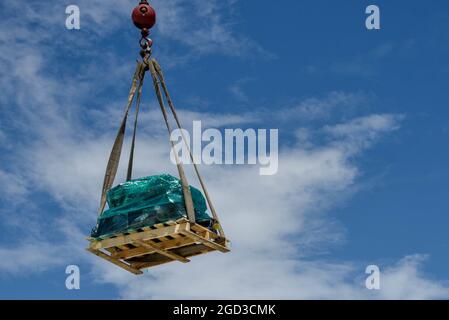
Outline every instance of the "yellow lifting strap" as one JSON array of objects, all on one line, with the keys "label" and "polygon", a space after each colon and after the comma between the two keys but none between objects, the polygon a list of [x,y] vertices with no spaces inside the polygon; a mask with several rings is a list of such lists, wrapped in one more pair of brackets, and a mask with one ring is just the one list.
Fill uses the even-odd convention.
[{"label": "yellow lifting strap", "polygon": [[194,158],[186,138],[182,129],[182,126],[176,111],[174,104],[168,91],[162,70],[159,64],[155,59],[151,59],[151,63],[154,67],[160,80],[160,82],[167,100],[169,106],[174,118],[178,128],[182,134],[182,138],[186,147],[189,152],[189,155],[200,184],[205,196],[213,217],[217,224],[218,230],[221,236],[226,237],[220,223],[218,216],[207,189],[198,167],[194,160]]},{"label": "yellow lifting strap", "polygon": [[129,157],[127,175],[127,181],[131,181],[132,179],[133,166],[134,158],[135,145],[139,113],[142,94],[142,90],[145,74],[145,70],[142,70],[141,76],[139,80],[139,84],[137,96],[136,101],[136,107],[134,125],[133,131],[131,148]]},{"label": "yellow lifting strap", "polygon": [[128,116],[137,88],[139,81],[143,76],[144,70],[144,65],[142,62],[138,62],[136,68],[132,81],[131,89],[130,90],[127,103],[122,121],[117,134],[113,147],[111,151],[106,170],[104,180],[102,191],[99,213],[100,214],[103,212],[106,204],[106,198],[107,192],[112,186],[114,182],[117,172],[121,155],[125,135],[126,127]]},{"label": "yellow lifting strap", "polygon": [[[184,171],[183,166],[176,152],[174,152],[175,158],[180,179],[181,179],[182,187],[186,209],[189,221],[195,223],[195,215],[193,203],[189,185]],[[164,103],[159,84],[159,81],[153,64],[150,60],[147,64],[150,71],[153,81],[154,87],[159,104],[163,115],[166,126],[170,137],[172,132],[172,129],[169,123],[166,109]],[[173,151],[174,151],[174,144],[170,138],[171,147]]]}]

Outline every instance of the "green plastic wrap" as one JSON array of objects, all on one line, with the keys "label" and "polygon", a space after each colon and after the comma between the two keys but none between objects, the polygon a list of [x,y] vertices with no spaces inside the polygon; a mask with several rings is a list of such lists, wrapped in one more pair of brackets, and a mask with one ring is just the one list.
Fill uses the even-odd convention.
[{"label": "green plastic wrap", "polygon": [[[93,229],[91,234],[93,238],[103,238],[169,221],[187,217],[182,190],[181,181],[173,176],[166,174],[161,175],[146,177],[123,183],[109,190],[107,194],[107,202],[110,207],[99,216],[96,227]],[[211,223],[211,219],[207,213],[207,208],[205,200],[201,192],[197,189],[190,186],[195,212],[196,221],[201,224],[208,227]]]}]

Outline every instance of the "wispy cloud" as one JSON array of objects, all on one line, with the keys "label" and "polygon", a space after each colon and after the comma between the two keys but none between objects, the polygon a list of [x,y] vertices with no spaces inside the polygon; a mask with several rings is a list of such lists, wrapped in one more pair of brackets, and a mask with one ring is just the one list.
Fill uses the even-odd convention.
[{"label": "wispy cloud", "polygon": [[348,76],[355,76],[370,77],[375,76],[379,74],[379,62],[385,59],[395,51],[399,49],[397,44],[386,42],[374,48],[368,52],[358,53],[351,60],[345,61],[340,61],[332,63],[330,67],[330,71],[337,74]]},{"label": "wispy cloud", "polygon": [[360,148],[365,148],[369,147],[380,138],[383,134],[400,129],[400,124],[405,117],[404,115],[390,114],[371,114],[371,115],[359,117],[353,119],[346,123],[333,125],[325,125],[322,130],[324,133],[329,135],[329,139],[334,139],[334,142],[345,148],[349,152],[354,152],[354,148],[357,152]]},{"label": "wispy cloud", "polygon": [[229,86],[229,90],[233,96],[237,99],[237,101],[245,103],[249,102],[249,97],[244,88],[245,85],[253,79],[250,78],[243,78],[236,81],[232,84]]},{"label": "wispy cloud", "polygon": [[399,43],[385,42],[375,47],[368,51],[356,53],[350,60],[333,62],[330,66],[329,71],[336,74],[345,76],[366,77],[371,77],[378,76],[381,72],[383,63],[391,57],[396,56],[404,57],[409,56],[411,50],[414,49],[415,43],[414,39],[410,39]]},{"label": "wispy cloud", "polygon": [[63,248],[56,246],[56,247],[47,242],[37,243],[20,245],[9,249],[2,247],[0,250],[0,270],[3,276],[13,274],[18,275],[24,272],[30,272],[30,268],[34,272],[43,272],[53,267],[62,265],[63,263],[67,261],[67,254],[64,254]]},{"label": "wispy cloud", "polygon": [[324,130],[334,136],[339,137],[346,137],[353,138],[358,135],[367,131],[368,130],[372,133],[371,135],[381,132],[390,131],[399,128],[398,121],[403,117],[389,114],[378,115],[380,114],[375,114],[367,116],[354,119],[347,123],[335,125],[336,126],[326,126]]},{"label": "wispy cloud", "polygon": [[290,105],[283,108],[277,113],[277,117],[281,120],[286,121],[295,121],[308,122],[318,120],[323,120],[328,121],[336,112],[343,116],[350,116],[362,106],[370,99],[365,94],[359,93],[351,93],[340,91],[333,91],[322,97],[310,97],[297,101],[291,102]]},{"label": "wispy cloud", "polygon": [[10,173],[4,171],[0,169],[0,183],[3,187],[0,197],[8,201],[14,201],[19,198],[23,197],[27,192],[27,188],[23,180],[16,176]]},{"label": "wispy cloud", "polygon": [[174,0],[167,1],[154,1],[154,5],[160,12],[160,22],[158,26],[158,30],[161,35],[170,39],[184,44],[192,49],[192,54],[198,55],[214,53],[218,53],[233,56],[240,56],[257,55],[264,58],[272,56],[272,54],[265,50],[253,40],[244,35],[239,34],[233,31],[232,12],[233,6],[237,5],[238,1],[223,1],[213,0],[209,1],[197,0],[190,1]]}]

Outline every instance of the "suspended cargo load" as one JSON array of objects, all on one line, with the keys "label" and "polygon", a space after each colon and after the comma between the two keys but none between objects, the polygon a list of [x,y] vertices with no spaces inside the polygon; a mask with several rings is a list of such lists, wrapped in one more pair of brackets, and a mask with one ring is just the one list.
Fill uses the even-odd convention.
[{"label": "suspended cargo load", "polygon": [[[137,63],[124,113],[109,158],[105,174],[101,196],[98,220],[88,239],[90,243],[86,250],[134,274],[142,274],[142,270],[174,261],[187,263],[191,257],[215,251],[225,253],[230,251],[229,244],[203,179],[195,162],[193,166],[203,193],[189,184],[182,164],[174,152],[179,179],[165,174],[136,179],[132,179],[137,127],[145,73],[150,73],[156,95],[169,136],[173,131],[170,121],[169,110],[174,119],[177,127],[182,131],[182,126],[167,88],[161,67],[155,59],[151,58],[153,41],[148,37],[150,33],[149,29],[155,24],[155,11],[146,0],[141,0],[139,4],[133,11],[132,18],[135,25],[141,30],[140,53],[142,60]],[[121,156],[129,114],[134,100],[136,101],[135,115],[126,182],[113,187]],[[194,157],[183,134],[183,140],[187,147],[191,160]],[[175,144],[170,140],[172,152]],[[105,211],[106,203],[110,207]],[[207,214],[208,208],[212,218]],[[168,104],[168,110],[164,102]]]},{"label": "suspended cargo load", "polygon": [[[109,190],[107,194],[107,202],[110,207],[99,216],[96,227],[92,231],[91,237],[96,239],[114,236],[114,235],[128,232],[145,227],[149,227],[170,221],[175,221],[184,218],[188,218],[185,205],[181,182],[179,179],[167,174],[163,174],[132,180],[121,184]],[[194,187],[190,187],[194,207],[196,223],[206,227],[212,227],[212,220],[207,213],[207,207],[206,202],[201,192]]]}]

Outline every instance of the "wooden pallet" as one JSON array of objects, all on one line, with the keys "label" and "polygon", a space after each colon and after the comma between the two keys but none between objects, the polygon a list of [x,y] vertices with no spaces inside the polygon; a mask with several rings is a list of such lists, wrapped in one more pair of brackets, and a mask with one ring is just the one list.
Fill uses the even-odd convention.
[{"label": "wooden pallet", "polygon": [[225,253],[230,251],[227,245],[227,240],[221,237],[212,231],[197,224],[191,225],[187,219],[182,219],[177,221],[171,221],[166,223],[140,229],[100,240],[89,238],[90,244],[87,250],[92,253],[136,275],[143,274],[141,270],[170,262],[177,261],[184,263],[190,262],[189,257],[199,255],[213,251],[219,251]]}]

